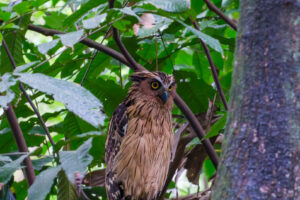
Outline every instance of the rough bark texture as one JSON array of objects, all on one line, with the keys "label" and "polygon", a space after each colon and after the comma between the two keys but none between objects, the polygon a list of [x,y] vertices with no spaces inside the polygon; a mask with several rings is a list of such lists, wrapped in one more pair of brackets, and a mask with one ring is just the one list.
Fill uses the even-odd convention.
[{"label": "rough bark texture", "polygon": [[231,95],[231,103],[225,138],[222,149],[222,160],[219,167],[213,193],[213,200],[240,199],[246,200],[267,199],[300,199],[300,0],[242,0],[241,4],[234,73]]}]

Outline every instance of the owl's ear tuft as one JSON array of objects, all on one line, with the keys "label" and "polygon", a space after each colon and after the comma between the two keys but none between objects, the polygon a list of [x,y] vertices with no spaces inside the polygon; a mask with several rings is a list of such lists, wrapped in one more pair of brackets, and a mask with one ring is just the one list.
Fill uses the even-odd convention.
[{"label": "owl's ear tuft", "polygon": [[144,71],[140,72],[135,72],[135,73],[131,75],[131,80],[134,82],[140,82],[144,80],[148,77],[147,74],[147,72],[142,72]]},{"label": "owl's ear tuft", "polygon": [[140,82],[146,79],[146,77],[144,77],[138,76],[134,74],[130,76],[131,80],[131,81],[136,82]]}]

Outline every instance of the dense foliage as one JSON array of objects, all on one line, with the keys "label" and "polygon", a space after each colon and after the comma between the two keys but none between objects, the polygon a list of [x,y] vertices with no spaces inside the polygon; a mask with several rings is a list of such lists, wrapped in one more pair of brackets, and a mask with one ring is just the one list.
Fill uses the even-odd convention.
[{"label": "dense foliage", "polygon": [[[29,154],[19,153],[8,119],[1,108],[0,115],[0,180],[1,198],[8,199],[12,193],[19,199],[77,199],[77,194],[74,185],[75,175],[79,172],[83,177],[85,173],[96,171],[93,177],[98,181],[87,178],[83,180],[82,189],[90,199],[106,199],[101,170],[105,168],[104,157],[106,132],[109,120],[115,108],[125,97],[130,86],[129,75],[134,72],[125,65],[103,52],[95,50],[80,42],[85,38],[89,38],[110,48],[119,50],[111,34],[111,24],[119,30],[122,41],[135,60],[150,71],[158,70],[175,76],[178,86],[177,91],[197,117],[213,141],[223,130],[226,119],[226,111],[217,91],[207,57],[198,38],[208,46],[224,92],[228,101],[232,72],[236,32],[214,12],[210,11],[203,0],[160,0],[130,1],[116,0],[114,9],[109,9],[107,0],[35,0],[10,2],[2,0],[0,4],[0,41],[5,41],[18,68],[14,69],[3,45],[1,46],[0,69],[0,106],[5,109],[10,102],[15,112],[29,150]],[[176,161],[173,180],[169,185],[165,197],[170,198],[176,195],[175,188],[179,188],[177,194],[183,196],[207,189],[211,183],[210,179],[216,170],[207,156],[199,139],[187,127],[182,138],[189,137],[187,142],[180,140],[178,147],[182,153]],[[228,0],[214,0],[213,3],[232,19],[238,19],[238,1]],[[36,176],[34,184],[30,187],[20,172],[24,167],[22,162],[28,155],[32,161]],[[24,95],[20,90],[19,83],[23,83],[25,89],[44,120],[54,143],[54,147],[50,142],[41,123]],[[176,106],[173,110],[175,132],[188,122]],[[51,36],[46,36],[37,32],[33,25],[62,32]],[[195,19],[199,23],[200,30],[195,29],[192,23]],[[220,143],[214,146],[219,153],[221,140],[216,141]],[[181,176],[189,178],[179,178],[185,168],[188,174]],[[193,185],[184,181],[189,180]]]}]

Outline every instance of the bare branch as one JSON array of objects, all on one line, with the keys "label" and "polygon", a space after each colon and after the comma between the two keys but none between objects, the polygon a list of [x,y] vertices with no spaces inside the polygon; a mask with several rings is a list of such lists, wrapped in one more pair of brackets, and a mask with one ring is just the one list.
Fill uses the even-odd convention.
[{"label": "bare branch", "polygon": [[[12,104],[8,104],[8,108],[4,109],[4,111],[8,120],[9,123],[14,137],[18,148],[19,152],[28,152],[28,150],[22,131],[18,123],[18,121],[12,106],[10,105]],[[26,167],[25,170],[26,178],[29,185],[29,186],[32,185],[35,179],[35,175],[34,170],[31,159],[28,157],[26,157],[23,162]]]},{"label": "bare branch", "polygon": [[219,16],[228,24],[235,30],[237,30],[237,25],[229,18],[219,9],[209,0],[203,0],[207,5],[209,9],[216,13]]},{"label": "bare branch", "polygon": [[[216,70],[216,68],[212,60],[212,58],[209,50],[206,44],[199,38],[201,44],[204,49],[206,56],[209,62],[213,77],[215,83],[217,88],[217,90],[222,101],[225,109],[228,110],[228,105],[226,99],[226,98],[222,89],[220,82],[218,78],[218,74]],[[197,30],[200,30],[196,20],[195,20],[192,22],[194,26]]]}]

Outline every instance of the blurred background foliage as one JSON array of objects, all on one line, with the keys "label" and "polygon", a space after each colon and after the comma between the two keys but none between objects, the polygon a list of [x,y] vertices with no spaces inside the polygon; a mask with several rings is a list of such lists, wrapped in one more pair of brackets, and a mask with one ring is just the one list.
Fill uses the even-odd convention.
[{"label": "blurred background foliage", "polygon": [[[29,188],[21,172],[24,167],[22,163],[24,156],[19,153],[8,122],[2,108],[0,112],[0,177],[1,198],[9,200],[13,196],[17,199],[76,199],[77,195],[73,185],[75,172],[80,172],[82,177],[86,173],[96,171],[93,177],[97,177],[98,184],[93,184],[96,180],[84,179],[82,189],[90,199],[106,199],[101,170],[105,168],[104,158],[106,134],[109,120],[115,108],[124,99],[131,84],[129,77],[133,71],[107,54],[88,47],[80,42],[83,38],[89,38],[110,48],[118,50],[110,31],[111,24],[119,30],[123,43],[136,61],[151,71],[159,70],[175,76],[178,86],[177,91],[197,117],[213,141],[219,136],[214,147],[219,154],[226,119],[226,112],[217,92],[208,61],[198,37],[208,45],[214,63],[217,68],[221,84],[228,101],[232,74],[236,32],[213,12],[209,10],[203,0],[130,0],[132,1],[116,0],[114,9],[108,9],[108,2],[104,0],[38,0],[18,1],[0,0],[0,41],[4,38],[18,67],[14,71],[2,44],[0,62],[0,105],[3,109],[10,102],[14,109],[27,144],[37,177],[35,183]],[[198,138],[192,137],[181,149],[183,153],[165,194],[165,198],[181,197],[209,189],[215,170],[207,155],[201,156],[201,143]],[[211,1],[236,23],[239,17],[239,0],[213,0]],[[38,119],[25,97],[18,88],[18,82],[23,82],[26,90],[44,119],[55,144],[51,145]],[[30,23],[45,28],[58,30],[67,33],[51,36],[45,36],[27,28]],[[179,109],[175,106],[173,110],[173,119],[175,132],[187,122]],[[201,31],[194,29],[191,20],[197,20]],[[182,137],[193,135],[188,126]]]}]

